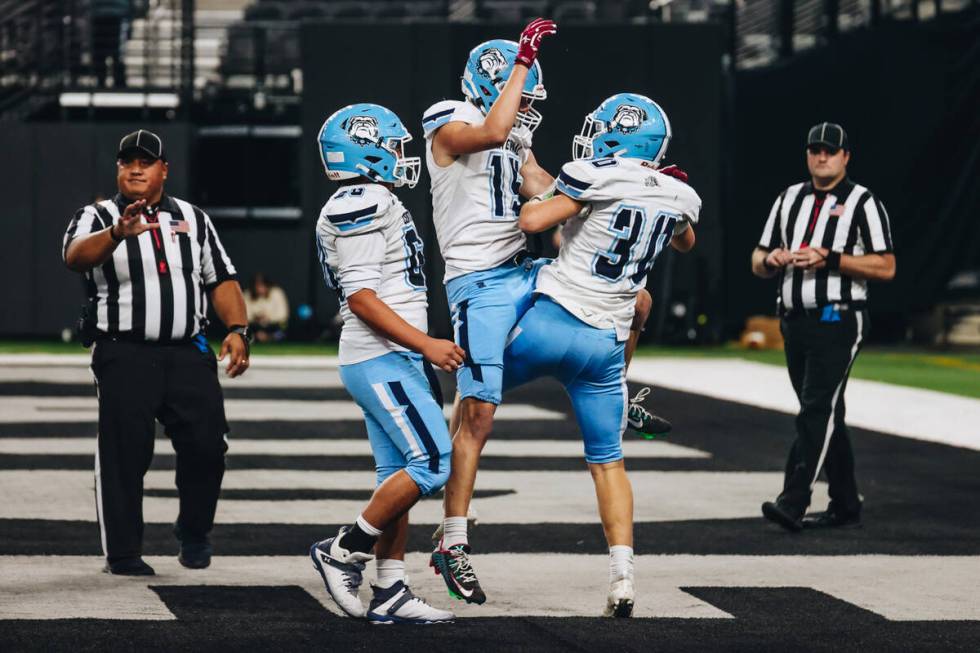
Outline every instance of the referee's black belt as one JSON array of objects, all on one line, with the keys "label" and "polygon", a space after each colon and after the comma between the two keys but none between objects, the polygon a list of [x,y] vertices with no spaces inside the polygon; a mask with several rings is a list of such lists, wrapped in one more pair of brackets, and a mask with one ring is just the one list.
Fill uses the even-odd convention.
[{"label": "referee's black belt", "polygon": [[188,345],[193,343],[193,338],[167,339],[151,340],[128,331],[115,333],[108,333],[100,331],[95,334],[94,341],[98,342],[112,341],[151,345],[168,346]]},{"label": "referee's black belt", "polygon": [[865,309],[868,305],[863,301],[856,302],[834,302],[812,308],[799,307],[785,310],[781,313],[781,317],[785,319],[792,319],[805,316],[821,316],[828,307],[833,307],[837,312],[858,311]]}]

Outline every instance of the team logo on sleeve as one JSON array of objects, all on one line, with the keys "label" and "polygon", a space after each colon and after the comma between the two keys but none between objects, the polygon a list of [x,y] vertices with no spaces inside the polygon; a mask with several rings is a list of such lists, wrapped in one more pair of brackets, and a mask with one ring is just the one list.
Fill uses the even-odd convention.
[{"label": "team logo on sleeve", "polygon": [[624,104],[618,107],[610,126],[610,130],[615,129],[627,134],[635,132],[647,118],[646,110],[636,106]]},{"label": "team logo on sleeve", "polygon": [[353,142],[359,145],[363,145],[376,144],[380,142],[380,132],[378,122],[374,117],[368,116],[354,116],[350,120],[347,130],[348,134]]},{"label": "team logo on sleeve", "polygon": [[502,52],[496,48],[491,48],[484,51],[480,56],[478,60],[480,74],[491,80],[497,79],[499,75],[507,66],[506,60]]}]

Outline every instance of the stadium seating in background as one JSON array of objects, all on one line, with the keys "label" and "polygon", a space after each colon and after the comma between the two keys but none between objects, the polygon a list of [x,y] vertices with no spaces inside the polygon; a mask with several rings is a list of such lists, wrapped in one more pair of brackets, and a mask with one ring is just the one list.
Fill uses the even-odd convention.
[{"label": "stadium seating in background", "polygon": [[562,24],[573,22],[580,22],[591,21],[595,19],[597,11],[596,2],[587,2],[565,2],[557,4],[551,15],[557,23]]},{"label": "stadium seating in background", "polygon": [[346,0],[260,0],[246,8],[244,17],[246,21],[277,21],[340,20],[361,19],[384,20],[445,19],[448,15],[448,2],[444,0],[392,1],[369,2]]},{"label": "stadium seating in background", "polygon": [[549,3],[545,0],[485,0],[480,3],[479,14],[480,19],[502,22],[520,22],[536,18],[547,13]]}]

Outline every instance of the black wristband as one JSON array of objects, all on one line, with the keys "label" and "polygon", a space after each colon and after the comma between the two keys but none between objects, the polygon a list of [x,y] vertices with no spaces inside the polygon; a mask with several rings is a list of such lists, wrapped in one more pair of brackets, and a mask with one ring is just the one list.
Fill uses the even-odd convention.
[{"label": "black wristband", "polygon": [[111,240],[116,243],[120,243],[125,239],[121,238],[116,238],[114,230],[116,223],[112,223],[114,224],[109,227],[109,232]]},{"label": "black wristband", "polygon": [[836,251],[830,250],[825,258],[826,262],[826,266],[828,270],[836,271],[840,269],[841,257],[841,253]]},{"label": "black wristband", "polygon": [[241,338],[245,346],[246,352],[246,358],[250,358],[250,347],[253,337],[251,330],[247,325],[232,325],[228,327],[228,332],[236,334]]}]

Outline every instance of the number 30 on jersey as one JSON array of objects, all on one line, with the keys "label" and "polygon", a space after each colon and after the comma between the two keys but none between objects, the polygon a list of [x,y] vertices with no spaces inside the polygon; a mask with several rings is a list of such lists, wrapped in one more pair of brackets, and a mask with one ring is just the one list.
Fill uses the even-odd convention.
[{"label": "number 30 on jersey", "polygon": [[608,231],[615,237],[607,252],[596,255],[593,262],[593,271],[596,275],[612,281],[617,281],[623,277],[630,263],[635,263],[635,270],[629,280],[634,284],[640,283],[646,275],[653,261],[673,234],[673,228],[677,221],[677,216],[664,212],[658,212],[654,219],[646,250],[639,259],[634,258],[633,249],[643,234],[646,221],[646,213],[644,209],[620,204],[615,210]]}]

